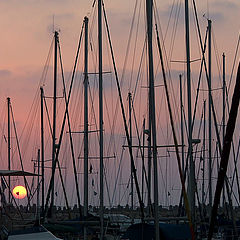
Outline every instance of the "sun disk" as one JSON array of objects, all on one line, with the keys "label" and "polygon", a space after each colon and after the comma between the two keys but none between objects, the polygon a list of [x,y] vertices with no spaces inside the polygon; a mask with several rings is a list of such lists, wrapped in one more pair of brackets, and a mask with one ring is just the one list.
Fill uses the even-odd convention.
[{"label": "sun disk", "polygon": [[27,193],[26,188],[23,186],[19,186],[21,185],[14,187],[13,192],[12,190],[13,196],[17,199],[22,199],[26,197]]}]

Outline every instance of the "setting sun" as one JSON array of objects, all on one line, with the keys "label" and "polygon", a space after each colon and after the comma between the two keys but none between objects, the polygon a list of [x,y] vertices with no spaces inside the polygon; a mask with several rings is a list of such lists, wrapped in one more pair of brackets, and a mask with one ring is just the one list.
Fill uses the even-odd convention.
[{"label": "setting sun", "polygon": [[12,192],[14,197],[18,199],[22,199],[26,197],[27,192],[25,187],[21,186],[16,186],[13,190]]}]

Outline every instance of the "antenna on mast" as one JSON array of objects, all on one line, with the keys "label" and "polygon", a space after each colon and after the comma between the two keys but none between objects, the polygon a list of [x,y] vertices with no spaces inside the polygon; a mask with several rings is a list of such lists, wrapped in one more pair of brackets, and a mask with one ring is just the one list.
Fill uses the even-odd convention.
[{"label": "antenna on mast", "polygon": [[60,28],[57,29],[59,30],[55,30],[58,28],[55,26],[55,16],[53,13],[52,26],[52,31],[53,35],[56,31],[59,33],[61,32]]},{"label": "antenna on mast", "polygon": [[52,28],[53,26],[52,30],[52,33],[54,33],[55,29],[55,15],[53,13],[53,23]]}]

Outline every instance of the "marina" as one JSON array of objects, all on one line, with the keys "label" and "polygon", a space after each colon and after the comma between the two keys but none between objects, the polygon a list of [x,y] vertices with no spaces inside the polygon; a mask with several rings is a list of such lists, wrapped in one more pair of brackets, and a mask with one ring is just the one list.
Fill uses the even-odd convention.
[{"label": "marina", "polygon": [[[160,1],[146,0],[137,0],[131,3],[131,15],[122,20],[123,26],[115,23],[118,16],[104,0],[95,0],[90,3],[91,11],[77,18],[78,31],[76,41],[67,45],[68,52],[64,51],[67,31],[61,31],[57,25],[60,18],[52,18],[50,48],[45,53],[45,63],[33,89],[34,95],[24,121],[19,121],[15,112],[19,103],[14,101],[14,96],[7,96],[0,119],[1,137],[0,145],[1,171],[0,195],[1,199],[0,239],[72,239],[150,240],[239,239],[240,219],[240,187],[238,174],[240,145],[239,134],[240,67],[238,57],[240,38],[220,54],[217,45],[216,32],[218,25],[208,7],[218,3],[204,3],[193,0],[175,1],[169,3],[168,15],[162,11]],[[119,33],[127,24],[129,32],[123,36]],[[225,58],[230,50],[232,59]],[[69,46],[75,54],[69,54]],[[69,55],[74,56],[70,62]]]}]

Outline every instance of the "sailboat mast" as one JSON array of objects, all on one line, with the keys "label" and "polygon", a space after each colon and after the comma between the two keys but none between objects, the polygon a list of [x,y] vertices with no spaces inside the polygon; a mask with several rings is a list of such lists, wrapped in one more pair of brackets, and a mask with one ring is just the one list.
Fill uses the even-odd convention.
[{"label": "sailboat mast", "polygon": [[188,112],[188,145],[189,143],[188,149],[190,165],[189,179],[188,183],[189,193],[190,211],[191,210],[193,224],[194,223],[195,215],[195,168],[193,160],[192,151],[192,119],[191,98],[191,76],[190,55],[190,43],[189,22],[189,11],[188,0],[185,0],[185,29],[186,53],[187,73],[187,92]]},{"label": "sailboat mast", "polygon": [[[222,123],[222,142],[224,141],[225,131],[225,127],[226,129],[225,124],[226,124],[225,121],[226,121],[225,118],[226,105],[225,104],[226,88],[225,73],[225,56],[224,52],[222,56],[223,58],[223,81],[222,98],[223,104]],[[224,207],[225,192],[225,188],[223,186],[222,202],[222,206]]]},{"label": "sailboat mast", "polygon": [[209,204],[211,208],[212,206],[212,123],[211,104],[211,77],[212,79],[211,74],[211,20],[208,20],[208,48],[209,46],[208,53],[208,64],[209,86],[209,108],[208,106],[209,112],[209,150],[208,148],[209,156]]},{"label": "sailboat mast", "polygon": [[[8,96],[7,101],[8,117],[8,142],[7,140],[8,144],[8,170],[11,170],[11,134],[10,117],[10,99]],[[9,191],[9,197],[8,195],[9,202],[10,204],[11,198],[11,179],[9,175],[8,179]]]},{"label": "sailboat mast", "polygon": [[146,4],[147,26],[147,39],[148,49],[149,79],[149,108],[151,120],[151,125],[152,125],[150,130],[152,134],[153,152],[153,158],[154,180],[154,209],[155,231],[155,239],[159,240],[159,220],[158,199],[158,177],[157,156],[157,152],[156,133],[156,129],[155,108],[155,100],[154,81],[153,60],[152,39],[152,30],[153,26],[152,25],[153,19],[152,14],[153,16],[153,1],[151,0],[146,0]]},{"label": "sailboat mast", "polygon": [[[52,174],[54,177],[54,167],[56,148],[56,107],[57,89],[57,59],[58,37],[58,33],[59,32],[55,31],[54,38],[54,45],[55,43],[54,50],[54,84],[53,103],[53,118],[52,137]],[[51,211],[54,204],[54,178],[53,180],[52,192],[51,197],[52,197],[51,202]]]},{"label": "sailboat mast", "polygon": [[[85,34],[85,41],[84,68],[84,217],[86,218],[88,215],[88,18],[86,17],[84,18]],[[84,226],[84,240],[88,239],[87,238],[87,228],[85,224]]]},{"label": "sailboat mast", "polygon": [[184,174],[185,165],[184,160],[184,123],[183,108],[183,99],[182,84],[182,76],[180,73],[179,77],[180,83],[180,102],[181,108],[180,106],[181,114],[181,135],[182,151],[181,149],[182,153],[182,173]]},{"label": "sailboat mast", "polygon": [[40,149],[38,149],[37,160],[37,170],[38,174],[37,179],[37,210],[36,219],[38,223],[39,225],[40,223],[40,201],[39,197],[40,193],[40,183],[39,178],[40,180],[39,176],[40,178]]},{"label": "sailboat mast", "polygon": [[44,98],[44,94],[42,86],[40,89],[41,93],[41,166],[42,182],[42,215],[44,211],[45,192],[43,191],[45,191],[44,170],[44,122],[43,118]]},{"label": "sailboat mast", "polygon": [[203,112],[204,118],[203,135],[203,147],[202,164],[202,179],[203,177],[202,184],[202,206],[204,207],[203,205],[205,201],[204,198],[205,200],[205,160],[206,140],[205,141],[206,137],[206,100],[204,100],[204,104],[203,108],[204,108]]},{"label": "sailboat mast", "polygon": [[144,117],[143,123],[143,127],[142,142],[143,147],[142,154],[143,158],[142,159],[142,201],[144,198],[144,182],[145,166],[145,162],[144,158],[145,150],[144,151],[145,147],[145,119]]},{"label": "sailboat mast", "polygon": [[[131,108],[132,100],[132,96],[130,92],[128,93],[129,107],[129,126],[130,132],[129,130],[130,136],[131,148],[132,146],[132,115],[131,117],[132,113],[132,106]],[[131,208],[133,209],[134,202],[133,199],[134,201],[133,196],[133,174],[132,163],[130,168],[131,170],[130,179],[131,177]]]},{"label": "sailboat mast", "polygon": [[98,44],[99,72],[99,128],[100,134],[99,132],[100,142],[100,147],[99,151],[100,157],[100,239],[103,240],[104,232],[103,223],[104,225],[103,218],[103,200],[104,196],[103,185],[103,166],[104,168],[103,161],[103,91],[102,84],[103,80],[102,65],[102,0],[98,0]]},{"label": "sailboat mast", "polygon": [[225,103],[226,89],[225,73],[225,56],[224,52],[222,56],[223,58],[223,89],[222,93],[223,97],[223,111],[222,120],[223,126],[222,130],[223,134],[223,138],[224,140],[225,130],[225,111],[226,107]]},{"label": "sailboat mast", "polygon": [[148,209],[149,217],[151,214],[151,200],[152,184],[152,157],[151,142],[151,120],[150,113],[149,111],[149,115],[148,130],[148,134],[147,138],[148,144],[148,179],[147,177],[148,181],[147,185],[148,193]]}]

